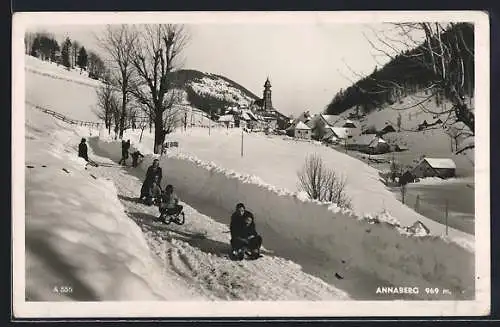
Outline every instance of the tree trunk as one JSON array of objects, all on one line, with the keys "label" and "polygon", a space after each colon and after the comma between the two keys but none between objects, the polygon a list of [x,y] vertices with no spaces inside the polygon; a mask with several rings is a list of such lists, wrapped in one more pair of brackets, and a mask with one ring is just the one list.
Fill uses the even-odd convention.
[{"label": "tree trunk", "polygon": [[125,123],[126,113],[126,95],[124,94],[122,98],[122,104],[120,120],[119,127],[119,135],[120,139],[123,138],[124,127]]},{"label": "tree trunk", "polygon": [[154,149],[154,153],[157,154],[158,152],[158,146],[162,144],[163,144],[163,137],[164,139],[163,132],[163,128],[161,118],[156,118],[155,121],[155,130]]}]

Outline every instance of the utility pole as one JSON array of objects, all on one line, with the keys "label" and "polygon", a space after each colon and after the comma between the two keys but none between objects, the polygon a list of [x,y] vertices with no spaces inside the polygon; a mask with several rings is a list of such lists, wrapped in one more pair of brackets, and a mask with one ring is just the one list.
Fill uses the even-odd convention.
[{"label": "utility pole", "polygon": [[211,122],[212,110],[210,107],[209,112],[208,118],[209,120],[209,137],[211,134]]},{"label": "utility pole", "polygon": [[446,231],[446,235],[448,235],[448,208],[449,204],[448,203],[448,199],[446,199],[445,202],[445,219]]},{"label": "utility pole", "polygon": [[243,157],[244,151],[243,153],[244,149],[243,151],[244,147],[243,149],[244,143],[244,133],[242,128],[241,130],[241,157]]}]

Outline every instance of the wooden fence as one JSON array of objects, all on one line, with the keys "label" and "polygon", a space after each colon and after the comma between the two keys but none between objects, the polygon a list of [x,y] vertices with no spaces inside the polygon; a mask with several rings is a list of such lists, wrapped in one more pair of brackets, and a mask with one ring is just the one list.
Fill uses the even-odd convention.
[{"label": "wooden fence", "polygon": [[35,108],[56,118],[70,124],[79,126],[94,127],[98,128],[104,123],[93,122],[89,121],[85,121],[72,119],[66,116],[54,111],[31,103],[27,101],[25,101],[25,103]]}]

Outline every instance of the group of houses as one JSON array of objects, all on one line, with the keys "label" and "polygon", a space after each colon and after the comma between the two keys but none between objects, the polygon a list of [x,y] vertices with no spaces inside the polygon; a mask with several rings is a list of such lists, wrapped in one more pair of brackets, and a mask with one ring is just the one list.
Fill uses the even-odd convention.
[{"label": "group of houses", "polygon": [[368,130],[363,130],[359,122],[352,119],[346,119],[336,115],[317,114],[313,115],[306,111],[290,122],[290,126],[286,130],[287,135],[297,138],[304,139],[313,139],[330,144],[338,144],[352,150],[373,154],[377,154],[389,152],[393,150],[398,151],[404,147],[391,147],[383,137],[385,134],[396,131],[392,124],[386,123],[378,129]]},{"label": "group of houses", "polygon": [[232,128],[237,127],[249,130],[274,130],[287,128],[288,118],[275,109],[272,104],[271,89],[271,84],[268,77],[264,85],[263,98],[255,100],[247,106],[242,107],[235,105],[222,109],[221,116],[219,116],[217,122],[226,127],[227,128]]}]

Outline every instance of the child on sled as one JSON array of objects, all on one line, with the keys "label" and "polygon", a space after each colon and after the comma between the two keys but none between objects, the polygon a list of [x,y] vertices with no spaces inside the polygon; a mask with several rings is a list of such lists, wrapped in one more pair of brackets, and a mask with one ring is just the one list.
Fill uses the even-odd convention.
[{"label": "child on sled", "polygon": [[164,218],[166,216],[174,215],[178,215],[183,211],[183,206],[178,204],[179,200],[177,196],[174,192],[174,187],[170,184],[166,186],[161,198],[161,202],[159,206],[160,214],[161,214],[160,218]]}]

